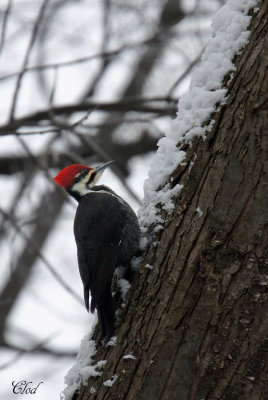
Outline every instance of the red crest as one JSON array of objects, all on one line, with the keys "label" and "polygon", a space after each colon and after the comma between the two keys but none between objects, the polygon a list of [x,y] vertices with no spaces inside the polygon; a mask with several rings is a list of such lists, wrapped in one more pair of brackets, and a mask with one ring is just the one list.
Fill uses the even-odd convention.
[{"label": "red crest", "polygon": [[64,188],[66,188],[71,187],[73,180],[78,173],[83,169],[92,170],[92,168],[78,164],[73,164],[61,170],[53,179],[57,184]]}]

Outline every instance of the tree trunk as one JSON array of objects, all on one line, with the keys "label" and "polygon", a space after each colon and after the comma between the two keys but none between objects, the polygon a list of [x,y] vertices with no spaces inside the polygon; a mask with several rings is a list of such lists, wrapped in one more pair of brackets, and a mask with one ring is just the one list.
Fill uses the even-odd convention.
[{"label": "tree trunk", "polygon": [[[229,96],[227,101],[213,117],[215,121],[212,131],[207,134],[206,140],[197,137],[187,151],[187,162],[173,173],[174,182],[184,184],[183,190],[176,200],[173,216],[166,216],[165,229],[157,235],[158,244],[149,249],[128,293],[128,302],[117,318],[117,342],[115,347],[99,348],[94,361],[107,360],[102,376],[90,378],[87,387],[82,387],[77,399],[120,400],[193,400],[197,399],[260,400],[268,399],[267,370],[265,354],[267,327],[267,303],[265,297],[268,259],[267,254],[267,211],[268,201],[265,186],[267,182],[267,81],[268,77],[267,58],[267,29],[268,7],[265,0],[251,22],[251,35],[248,45],[236,59],[236,71],[232,80],[225,78]],[[114,375],[118,377],[110,388],[102,384]],[[122,358],[131,353],[135,358]],[[203,212],[197,212],[198,206]]]}]

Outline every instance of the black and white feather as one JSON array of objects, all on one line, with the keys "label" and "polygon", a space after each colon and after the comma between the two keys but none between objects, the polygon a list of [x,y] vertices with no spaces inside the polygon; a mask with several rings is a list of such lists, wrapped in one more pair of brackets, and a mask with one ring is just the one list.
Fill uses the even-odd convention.
[{"label": "black and white feather", "polygon": [[[122,265],[126,265],[139,249],[140,231],[136,215],[132,209],[125,201],[109,188],[103,185],[92,187],[86,191],[78,193],[77,191],[74,197],[79,201],[74,223],[74,233],[77,246],[77,250],[79,269],[84,288],[84,298],[87,309],[93,311],[97,308],[99,323],[100,321],[102,332],[102,337],[107,340],[114,335],[114,325],[115,313],[111,291],[111,283],[113,274],[117,266]],[[89,291],[91,295],[91,304],[89,308]]]}]

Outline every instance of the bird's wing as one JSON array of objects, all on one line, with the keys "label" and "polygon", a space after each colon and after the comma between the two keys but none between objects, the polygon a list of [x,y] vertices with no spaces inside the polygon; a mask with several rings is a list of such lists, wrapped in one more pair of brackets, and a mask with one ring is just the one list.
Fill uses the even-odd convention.
[{"label": "bird's wing", "polygon": [[92,299],[91,304],[91,311],[93,311],[99,302],[108,283],[111,281],[116,265],[121,242],[124,222],[124,216],[116,203],[118,200],[107,194],[108,198],[103,194],[90,194],[83,197],[78,207],[74,227],[74,231],[77,243],[79,270],[84,285],[86,305],[88,309],[88,290],[90,290]]},{"label": "bird's wing", "polygon": [[115,243],[111,243],[103,246],[99,248],[99,252],[97,258],[97,269],[93,271],[96,273],[89,285],[89,287],[91,294],[91,312],[94,312],[96,305],[98,305],[107,286],[111,281],[114,271],[116,267],[119,249],[119,245],[113,244]]}]

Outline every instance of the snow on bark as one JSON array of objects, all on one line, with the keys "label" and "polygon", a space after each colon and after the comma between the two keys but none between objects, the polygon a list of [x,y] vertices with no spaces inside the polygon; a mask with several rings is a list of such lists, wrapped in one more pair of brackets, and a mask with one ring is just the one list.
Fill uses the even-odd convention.
[{"label": "snow on bark", "polygon": [[123,302],[124,301],[126,300],[126,296],[128,291],[131,286],[129,282],[125,279],[124,278],[120,278],[117,282],[117,284],[120,289],[121,294]]},{"label": "snow on bark", "polygon": [[226,89],[222,87],[222,82],[226,74],[236,70],[233,61],[234,57],[246,45],[250,33],[247,29],[250,22],[249,10],[257,6],[258,0],[229,0],[215,15],[212,22],[212,35],[202,56],[200,64],[194,69],[189,90],[182,96],[179,102],[179,110],[170,132],[158,142],[158,150],[151,165],[149,176],[144,185],[144,204],[139,211],[139,218],[142,229],[144,233],[151,224],[155,224],[161,227],[162,220],[158,212],[157,204],[169,212],[173,207],[172,198],[180,192],[182,185],[176,185],[173,189],[167,179],[179,164],[183,162],[186,154],[177,146],[178,142],[191,142],[195,136],[201,136],[205,138],[205,133],[212,128],[214,121],[209,119],[212,112],[216,110],[217,105],[223,104],[226,99]]},{"label": "snow on bark", "polygon": [[105,360],[100,361],[96,364],[92,365],[93,360],[96,350],[96,346],[95,342],[91,338],[92,333],[85,336],[82,340],[76,359],[75,363],[69,371],[65,377],[65,381],[66,387],[61,394],[61,400],[71,400],[76,390],[80,390],[81,385],[86,385],[88,380],[90,376],[99,376],[106,362]]},{"label": "snow on bark", "polygon": [[124,356],[123,359],[129,359],[136,360],[136,357],[132,354],[128,354]]},{"label": "snow on bark", "polygon": [[118,377],[117,375],[113,375],[111,379],[107,380],[103,383],[104,386],[111,387],[117,379]]}]

